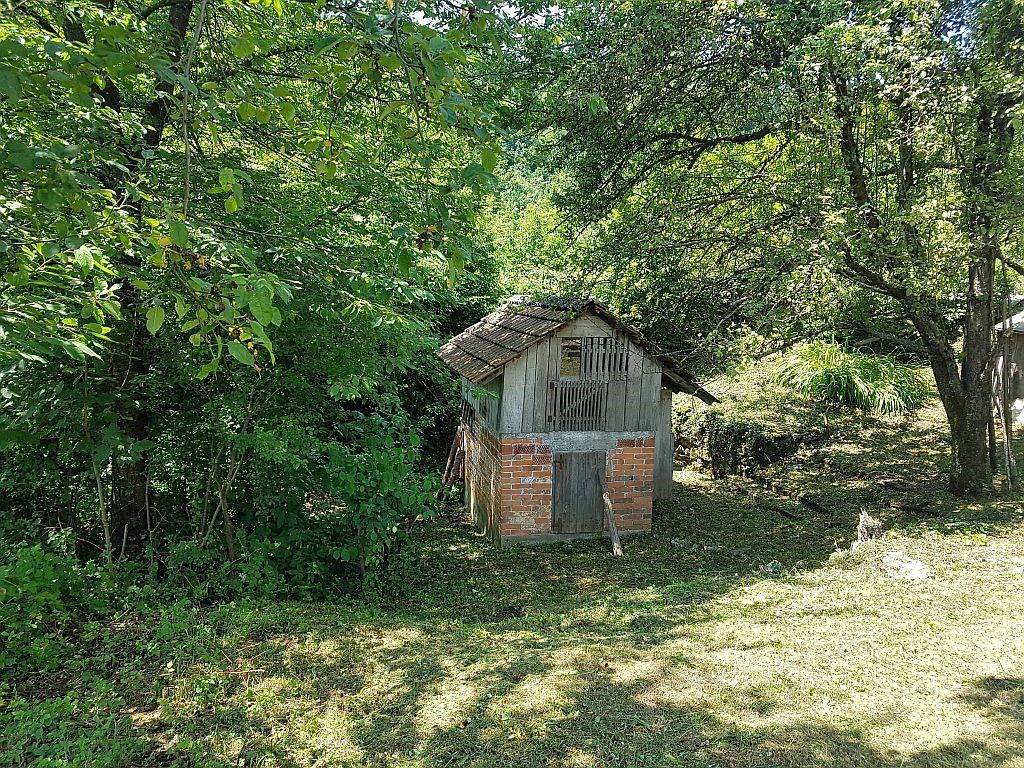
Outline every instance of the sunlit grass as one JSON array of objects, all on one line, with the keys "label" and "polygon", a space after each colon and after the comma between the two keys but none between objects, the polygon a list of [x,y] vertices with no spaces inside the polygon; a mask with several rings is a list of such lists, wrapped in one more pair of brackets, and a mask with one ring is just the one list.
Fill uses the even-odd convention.
[{"label": "sunlit grass", "polygon": [[[154,763],[217,766],[528,766],[880,766],[1024,767],[1024,537],[1020,499],[998,498],[963,506],[942,491],[942,414],[931,404],[910,424],[880,422],[768,469],[772,477],[797,490],[812,492],[828,513],[816,514],[737,479],[718,480],[679,471],[674,498],[657,509],[653,535],[629,538],[624,558],[612,558],[603,540],[529,549],[496,550],[460,521],[443,522],[423,531],[423,573],[405,597],[380,605],[255,604],[221,606],[204,616],[215,632],[194,632],[174,652],[173,673],[161,675],[156,700],[141,687],[138,696],[155,713],[138,720],[138,732],[153,745]],[[931,577],[921,583],[887,578],[881,558],[896,549],[924,563]],[[885,520],[887,535],[851,553],[849,547],[860,506]],[[906,500],[936,512],[925,518],[899,510]],[[784,566],[781,575],[765,574],[759,567],[775,559]],[[899,489],[877,485],[879,478],[899,478]]]},{"label": "sunlit grass", "polygon": [[890,414],[912,410],[922,405],[930,393],[925,379],[917,368],[901,363],[890,356],[868,354],[847,350],[835,343],[813,341],[798,345],[780,357],[772,366],[772,376],[776,382],[821,402],[852,406],[877,413]]}]

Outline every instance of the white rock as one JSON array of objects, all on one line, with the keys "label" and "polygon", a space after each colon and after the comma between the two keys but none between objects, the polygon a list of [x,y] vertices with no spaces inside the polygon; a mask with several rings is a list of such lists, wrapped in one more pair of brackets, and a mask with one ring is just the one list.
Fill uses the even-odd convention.
[{"label": "white rock", "polygon": [[894,579],[898,579],[915,581],[929,578],[928,568],[921,562],[910,558],[902,551],[887,553],[883,558],[882,563],[887,576]]}]

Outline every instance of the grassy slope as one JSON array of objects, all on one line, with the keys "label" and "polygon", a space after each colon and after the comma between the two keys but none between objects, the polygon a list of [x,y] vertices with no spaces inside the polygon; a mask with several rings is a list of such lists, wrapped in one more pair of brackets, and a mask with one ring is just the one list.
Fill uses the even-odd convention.
[{"label": "grassy slope", "polygon": [[[776,480],[814,493],[828,512],[819,517],[740,480],[717,481],[679,472],[674,498],[656,511],[654,534],[627,539],[625,558],[611,558],[605,541],[497,552],[461,523],[441,523],[424,531],[425,572],[412,596],[377,611],[358,606],[290,603],[224,606],[198,616],[191,608],[169,609],[156,630],[125,621],[122,630],[150,663],[126,668],[114,682],[137,729],[119,734],[127,754],[110,764],[374,766],[1024,766],[1024,523],[1019,501],[1002,499],[963,507],[940,492],[941,418],[933,405],[910,421],[877,422],[771,470]],[[890,532],[854,554],[831,555],[852,537],[859,505],[883,515]],[[927,563],[933,578],[917,583],[889,580],[880,565],[884,553],[898,549]],[[892,508],[892,501],[908,500],[943,514],[917,520]],[[786,566],[783,575],[763,574],[757,567],[774,559]],[[896,492],[874,481],[903,478]],[[779,511],[802,515],[798,523]]]},{"label": "grassy slope", "polygon": [[[797,524],[778,513],[787,503],[759,492],[737,493],[740,481],[717,482],[679,472],[674,498],[657,510],[654,535],[630,538],[623,559],[610,558],[604,541],[496,552],[462,524],[440,524],[425,533],[426,573],[414,596],[377,613],[360,607],[292,604],[224,607],[212,613],[208,631],[187,639],[156,711],[147,695],[138,698],[140,737],[165,745],[164,760],[189,753],[198,764],[235,765],[238,758],[265,765],[520,766],[707,765],[1024,766],[1024,529],[1018,500],[960,506],[942,494],[936,459],[942,452],[940,415],[933,405],[911,423],[874,423],[854,440],[837,443],[772,470],[794,486],[813,487],[832,512]],[[860,504],[884,513],[890,534],[855,553],[829,557],[837,545],[848,545]],[[879,564],[884,553],[898,549],[927,563],[933,578],[917,583],[889,580]],[[902,495],[945,514],[914,520],[891,510],[889,492],[872,483],[878,476],[907,478]],[[763,574],[756,567],[777,558],[787,568],[782,576]]]}]

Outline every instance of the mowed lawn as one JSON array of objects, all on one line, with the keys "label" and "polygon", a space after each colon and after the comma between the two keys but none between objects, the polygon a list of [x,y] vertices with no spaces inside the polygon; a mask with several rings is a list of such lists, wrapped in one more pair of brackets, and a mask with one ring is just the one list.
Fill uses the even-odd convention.
[{"label": "mowed lawn", "polygon": [[[612,558],[604,541],[497,551],[457,520],[433,524],[423,532],[424,568],[409,596],[372,609],[356,604],[260,604],[219,606],[194,624],[182,617],[177,653],[153,680],[137,679],[126,708],[157,764],[307,766],[1024,766],[1024,531],[1020,501],[1005,497],[965,506],[941,492],[942,427],[935,405],[913,418],[872,424],[771,470],[774,478],[815,496],[817,513],[738,479],[716,480],[690,472],[677,472],[674,498],[656,508],[654,534],[626,539],[624,558]],[[911,582],[887,577],[881,559],[896,550],[927,565],[929,579]],[[886,537],[849,553],[860,506],[884,518]]]}]

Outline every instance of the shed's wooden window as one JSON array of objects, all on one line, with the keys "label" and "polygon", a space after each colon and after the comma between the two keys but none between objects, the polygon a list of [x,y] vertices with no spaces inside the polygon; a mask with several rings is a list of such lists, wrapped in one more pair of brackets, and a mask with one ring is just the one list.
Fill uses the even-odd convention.
[{"label": "shed's wooden window", "polygon": [[624,379],[628,370],[628,349],[625,343],[611,337],[567,337],[561,339],[561,353],[559,371],[560,378],[587,381],[607,381]]},{"label": "shed's wooden window", "polygon": [[578,378],[581,374],[581,365],[582,343],[583,339],[578,337],[561,338],[561,353],[559,375],[563,378]]},{"label": "shed's wooden window", "polygon": [[606,428],[607,418],[607,401],[608,383],[597,382],[573,381],[553,381],[549,383],[548,409],[547,418],[550,431],[602,431]]}]

